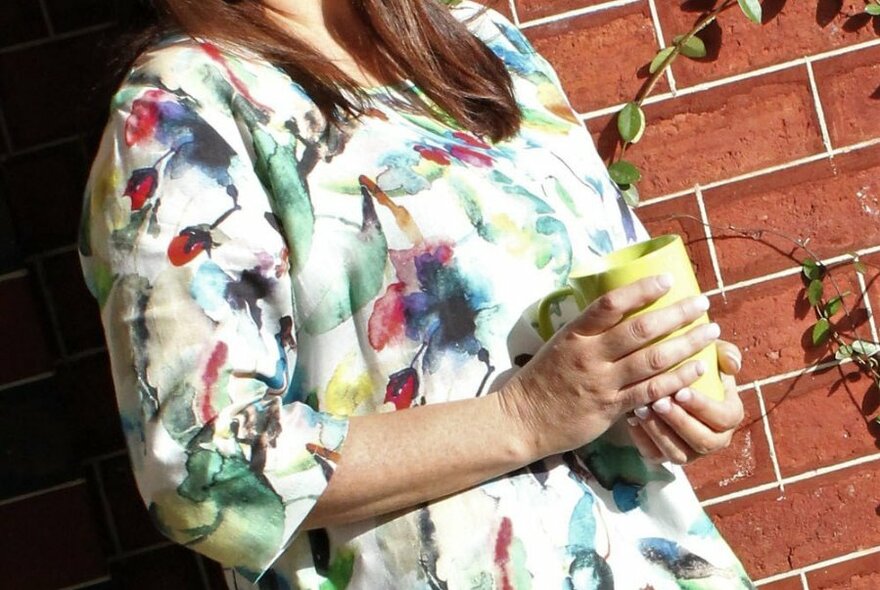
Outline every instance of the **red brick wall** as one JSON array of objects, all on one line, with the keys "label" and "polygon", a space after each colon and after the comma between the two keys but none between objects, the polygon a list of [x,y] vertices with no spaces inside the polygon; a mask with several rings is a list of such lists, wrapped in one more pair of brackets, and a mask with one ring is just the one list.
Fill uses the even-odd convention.
[{"label": "red brick wall", "polygon": [[[798,262],[804,255],[771,234],[758,241],[721,230],[727,226],[770,229],[806,239],[818,256],[833,262],[852,250],[880,263],[880,23],[861,16],[864,0],[764,0],[765,24],[753,25],[734,7],[703,33],[710,55],[702,60],[679,59],[646,106],[648,128],[642,141],[627,154],[643,170],[641,217],[653,233],[674,231],[686,236],[702,288],[709,294],[724,337],[737,343],[746,354],[739,389],[748,415],[729,449],[686,468],[701,499],[756,581],[773,590],[880,588],[880,429],[872,420],[880,405],[880,394],[849,365],[829,363],[829,348],[811,348],[809,332],[815,318],[804,297]],[[517,22],[536,46],[557,68],[571,99],[606,155],[616,139],[613,112],[634,96],[647,77],[646,64],[674,35],[686,32],[711,1],[631,0],[514,0]],[[869,299],[860,304],[848,297],[863,336],[877,341],[873,310],[880,309],[876,267],[863,280],[849,267],[840,267],[835,280],[855,294],[871,284]]]},{"label": "red brick wall", "polygon": [[[877,428],[869,425],[880,398],[850,367],[815,369],[829,354],[803,346],[811,321],[790,246],[777,240],[757,242],[707,230],[694,219],[668,219],[682,213],[715,225],[762,225],[802,237],[825,259],[856,250],[880,266],[880,118],[868,110],[880,104],[880,42],[875,24],[856,17],[863,0],[826,0],[763,0],[769,21],[759,28],[732,11],[706,32],[712,60],[678,62],[646,110],[650,123],[646,137],[630,154],[644,169],[642,217],[653,232],[678,231],[686,237],[703,287],[712,297],[714,316],[746,353],[741,392],[748,415],[731,448],[687,469],[710,513],[742,557],[750,574],[766,588],[864,589],[880,587],[880,458]],[[63,588],[222,588],[213,564],[163,541],[152,527],[137,496],[123,446],[96,308],[81,282],[74,244],[81,189],[107,97],[91,88],[107,68],[106,42],[137,0],[5,0],[0,3],[0,310],[0,509],[0,565],[4,588],[33,590]],[[501,0],[504,9],[557,67],[577,109],[602,146],[613,140],[607,130],[615,105],[632,97],[645,77],[644,66],[659,47],[658,29],[669,38],[687,27],[707,1],[638,0]],[[880,288],[869,274],[870,296],[862,307],[863,330],[874,331],[873,311],[880,303]],[[854,292],[861,286],[857,275],[847,270],[839,276]]]}]

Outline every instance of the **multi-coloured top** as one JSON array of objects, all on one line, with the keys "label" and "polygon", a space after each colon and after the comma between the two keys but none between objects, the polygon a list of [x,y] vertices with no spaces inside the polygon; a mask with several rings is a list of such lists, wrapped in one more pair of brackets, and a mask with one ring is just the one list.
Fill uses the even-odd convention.
[{"label": "multi-coloured top", "polygon": [[[297,529],[325,488],[345,443],[348,416],[392,411],[486,394],[542,344],[533,327],[534,302],[561,285],[579,263],[647,236],[612,184],[587,132],[574,115],[550,66],[506,19],[462,1],[453,10],[508,66],[525,119],[518,136],[495,144],[408,106],[429,99],[412,83],[371,89],[372,109],[338,129],[328,125],[306,93],[282,71],[255,56],[184,37],[170,38],[141,56],[116,95],[85,198],[79,247],[85,277],[100,305],[120,411],[139,488],[157,525],[171,538],[221,562],[238,588],[356,589],[751,588],[743,568],[699,505],[679,466],[646,463],[617,428],[579,451],[551,457],[462,493],[396,515],[302,534]],[[393,458],[397,442],[389,435],[385,452]]]}]

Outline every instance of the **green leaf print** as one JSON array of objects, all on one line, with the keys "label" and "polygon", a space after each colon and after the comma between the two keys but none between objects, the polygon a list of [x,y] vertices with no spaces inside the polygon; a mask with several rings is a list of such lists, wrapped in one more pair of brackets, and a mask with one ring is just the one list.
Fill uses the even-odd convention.
[{"label": "green leaf print", "polygon": [[352,550],[343,548],[337,551],[331,563],[327,572],[327,579],[321,583],[320,590],[344,590],[348,585],[352,577],[354,566],[355,554]]}]

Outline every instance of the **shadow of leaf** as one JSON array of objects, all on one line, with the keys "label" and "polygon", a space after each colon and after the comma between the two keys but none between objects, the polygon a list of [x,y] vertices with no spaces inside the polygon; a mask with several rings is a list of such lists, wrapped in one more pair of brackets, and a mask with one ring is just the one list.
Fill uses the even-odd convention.
[{"label": "shadow of leaf", "polygon": [[722,45],[723,37],[723,31],[717,20],[709,24],[700,32],[699,36],[705,44],[707,53],[704,57],[696,60],[702,62],[713,62],[718,59]]},{"label": "shadow of leaf", "polygon": [[616,123],[616,117],[612,116],[600,132],[597,138],[596,143],[597,150],[603,160],[608,161],[613,155],[620,138]]},{"label": "shadow of leaf", "polygon": [[762,24],[767,24],[779,15],[784,8],[788,0],[764,0],[762,7],[763,14],[762,19]]},{"label": "shadow of leaf", "polygon": [[680,7],[683,12],[704,12],[712,10],[718,4],[718,0],[685,0]]},{"label": "shadow of leaf", "polygon": [[845,32],[855,32],[867,25],[873,19],[869,14],[861,13],[849,17],[844,23],[842,27]]},{"label": "shadow of leaf", "polygon": [[870,96],[871,99],[880,99],[880,86],[878,86]]},{"label": "shadow of leaf", "polygon": [[816,14],[816,21],[819,26],[824,28],[833,22],[833,21],[842,10],[844,1],[842,0],[819,0],[817,5]]}]

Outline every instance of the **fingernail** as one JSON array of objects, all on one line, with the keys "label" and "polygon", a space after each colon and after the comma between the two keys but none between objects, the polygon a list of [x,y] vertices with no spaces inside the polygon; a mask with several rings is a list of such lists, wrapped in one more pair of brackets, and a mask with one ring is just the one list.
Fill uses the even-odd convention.
[{"label": "fingernail", "polygon": [[643,407],[636,408],[633,412],[639,419],[644,420],[649,416],[650,410],[645,406],[641,406]]},{"label": "fingernail", "polygon": [[652,409],[656,412],[662,414],[668,413],[671,409],[671,401],[667,398],[662,398],[652,403]]},{"label": "fingernail", "polygon": [[692,391],[688,388],[683,388],[678,392],[674,395],[676,401],[684,403],[688,402],[692,399],[693,395]]},{"label": "fingernail", "polygon": [[740,357],[738,355],[731,353],[727,353],[725,356],[735,365],[737,373],[741,368],[742,362]]},{"label": "fingernail", "polygon": [[710,303],[709,299],[705,296],[701,295],[694,300],[693,305],[696,310],[701,311],[705,311],[709,309]]},{"label": "fingernail", "polygon": [[720,326],[716,323],[709,323],[703,328],[705,337],[709,339],[717,339],[720,335]]},{"label": "fingernail", "polygon": [[706,372],[706,367],[705,363],[701,360],[697,360],[695,366],[695,370],[698,376],[703,376]]},{"label": "fingernail", "polygon": [[658,285],[662,288],[667,289],[671,287],[673,283],[673,278],[671,274],[667,273],[663,273],[657,277],[657,281]]},{"label": "fingernail", "polygon": [[627,418],[627,423],[631,426],[635,427],[634,426],[638,425],[639,422],[637,418],[631,416]]}]

